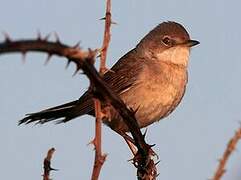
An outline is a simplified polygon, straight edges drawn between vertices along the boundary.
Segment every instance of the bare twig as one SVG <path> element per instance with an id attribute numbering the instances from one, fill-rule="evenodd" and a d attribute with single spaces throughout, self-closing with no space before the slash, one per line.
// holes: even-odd
<path id="1" fill-rule="evenodd" d="M 52 168 L 51 165 L 51 161 L 54 151 L 55 153 L 55 148 L 52 148 L 48 150 L 47 155 L 44 160 L 44 169 L 43 180 L 50 180 L 49 174 L 50 176 L 50 171 L 54 170 L 56 171 L 57 169 Z"/>
<path id="2" fill-rule="evenodd" d="M 93 141 L 93 143 L 95 147 L 95 159 L 93 168 L 92 175 L 91 179 L 93 180 L 97 180 L 99 177 L 100 172 L 101 168 L 105 161 L 107 155 L 106 154 L 102 154 L 102 135 L 101 131 L 102 127 L 102 119 L 101 104 L 99 100 L 94 98 L 95 110 L 96 119 L 95 130 L 95 137 Z"/>
<path id="3" fill-rule="evenodd" d="M 106 0 L 106 13 L 104 18 L 103 18 L 105 21 L 105 26 L 103 42 L 101 50 L 100 61 L 100 74 L 102 75 L 107 71 L 106 64 L 107 52 L 109 45 L 111 37 L 110 28 L 111 30 L 111 21 L 112 23 L 111 16 L 111 0 Z"/>
<path id="4" fill-rule="evenodd" d="M 106 158 L 106 154 L 102 155 L 102 140 L 101 136 L 102 132 L 102 120 L 101 103 L 99 99 L 95 98 L 94 97 L 95 113 L 96 120 L 95 127 L 95 137 L 93 141 L 95 143 L 93 143 L 95 147 L 95 160 L 92 173 L 92 180 L 97 180 L 99 176 L 101 168 Z M 106 66 L 106 62 L 107 52 L 110 40 L 110 36 L 111 16 L 111 0 L 107 0 L 106 3 L 106 10 L 105 19 L 105 26 L 103 42 L 101 50 L 100 59 L 100 69 L 99 71 L 101 76 L 105 73 L 107 69 Z"/>
<path id="5" fill-rule="evenodd" d="M 230 139 L 228 143 L 225 151 L 222 157 L 219 161 L 219 164 L 213 178 L 211 179 L 214 180 L 220 180 L 226 171 L 225 167 L 230 156 L 235 149 L 238 142 L 241 138 L 241 128 L 239 128 L 235 133 L 233 137 Z"/>

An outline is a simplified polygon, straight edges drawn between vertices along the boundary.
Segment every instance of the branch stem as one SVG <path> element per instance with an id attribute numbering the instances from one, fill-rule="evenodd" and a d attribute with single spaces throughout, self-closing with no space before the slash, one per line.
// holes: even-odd
<path id="1" fill-rule="evenodd" d="M 101 103 L 99 99 L 94 98 L 95 110 L 96 123 L 95 126 L 95 136 L 94 140 L 95 144 L 95 160 L 93 169 L 92 174 L 92 180 L 97 180 L 99 176 L 101 168 L 106 158 L 106 155 L 102 155 L 102 148 L 101 150 L 102 142 L 102 135 L 101 137 L 102 131 L 102 117 L 103 115 L 101 109 Z M 109 46 L 110 38 L 111 15 L 111 0 L 106 0 L 106 6 L 105 23 L 104 37 L 103 39 L 102 50 L 100 56 L 100 67 L 99 72 L 102 77 L 106 70 L 107 70 L 106 65 L 107 51 Z"/>
<path id="2" fill-rule="evenodd" d="M 236 147 L 238 142 L 241 138 L 241 128 L 239 128 L 235 133 L 234 135 L 229 141 L 226 148 L 225 152 L 224 152 L 222 157 L 219 161 L 219 164 L 213 178 L 211 179 L 214 180 L 221 180 L 222 177 L 226 171 L 225 167 L 229 158 L 230 158 L 231 153 L 232 154 Z"/>

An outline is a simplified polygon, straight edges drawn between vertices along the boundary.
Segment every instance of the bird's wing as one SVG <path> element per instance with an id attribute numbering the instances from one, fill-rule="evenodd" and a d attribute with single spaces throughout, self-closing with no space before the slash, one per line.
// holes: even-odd
<path id="1" fill-rule="evenodd" d="M 111 69 L 111 70 L 106 73 L 105 73 L 103 78 L 106 83 L 110 86 L 110 88 L 118 94 L 120 94 L 132 85 L 137 80 L 138 76 L 138 74 L 141 70 L 143 66 L 142 60 L 141 58 L 137 58 L 136 50 L 134 49 L 130 51 L 120 59 L 119 60 Z"/>
<path id="2" fill-rule="evenodd" d="M 135 48 L 118 60 L 118 61 L 111 69 L 104 74 L 103 79 L 110 87 L 112 90 L 118 94 L 120 94 L 130 87 L 134 83 L 135 83 L 138 77 L 138 74 L 143 66 L 142 59 L 141 58 L 137 59 L 136 52 Z M 87 91 L 85 94 L 81 96 L 78 102 L 73 109 L 71 113 L 76 115 L 77 116 L 85 114 L 94 115 L 94 105 L 92 97 Z"/>
<path id="3" fill-rule="evenodd" d="M 60 119 L 59 123 L 60 122 L 66 122 L 84 114 L 94 115 L 94 105 L 92 97 L 87 90 L 78 100 L 58 106 L 54 107 L 38 112 L 29 114 L 23 119 L 19 121 L 20 124 L 25 123 L 37 122 L 38 123 L 44 123 L 55 120 Z M 118 94 L 120 94 L 132 85 L 137 79 L 138 74 L 141 70 L 142 66 L 141 58 L 137 60 L 136 52 L 135 48 L 121 58 L 109 71 L 104 74 L 103 78 L 106 83 L 110 86 L 110 88 Z"/>

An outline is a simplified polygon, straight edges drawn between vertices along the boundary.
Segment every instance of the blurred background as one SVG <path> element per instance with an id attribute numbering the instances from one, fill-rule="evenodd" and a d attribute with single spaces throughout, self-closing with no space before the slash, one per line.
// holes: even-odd
<path id="1" fill-rule="evenodd" d="M 181 104 L 167 119 L 148 127 L 147 142 L 151 144 L 156 143 L 154 148 L 161 161 L 158 166 L 159 175 L 158 179 L 187 179 L 204 180 L 212 177 L 218 164 L 218 159 L 222 154 L 228 141 L 239 127 L 241 118 L 241 75 L 240 34 L 241 30 L 240 17 L 240 1 L 234 0 L 227 1 L 209 0 L 198 1 L 186 0 L 171 0 L 167 1 L 153 0 L 149 1 L 141 0 L 132 0 L 128 1 L 112 1 L 112 18 L 118 25 L 112 25 L 112 38 L 108 54 L 108 66 L 110 67 L 123 55 L 135 46 L 143 36 L 158 24 L 164 21 L 176 21 L 184 25 L 193 39 L 199 40 L 202 44 L 192 49 L 189 67 L 189 80 L 187 91 Z M 65 124 L 56 125 L 52 123 L 41 126 L 28 125 L 18 126 L 18 120 L 23 118 L 25 114 L 77 99 L 88 87 L 88 80 L 82 75 L 72 76 L 74 69 L 74 64 L 65 70 L 66 59 L 54 56 L 48 65 L 44 66 L 46 54 L 34 53 L 28 53 L 24 65 L 21 60 L 21 55 L 15 54 L 0 56 L 0 140 L 1 144 L 0 153 L 1 179 L 41 179 L 42 169 L 42 162 L 48 149 L 52 147 L 57 148 L 52 161 L 52 166 L 61 170 L 52 174 L 52 179 L 65 180 L 90 179 L 94 158 L 94 151 L 91 145 L 87 146 L 94 136 L 94 118 L 87 116 L 82 117 Z M 52 0 L 0 0 L 0 30 L 8 32 L 13 39 L 32 38 L 36 37 L 38 29 L 44 35 L 55 31 L 64 43 L 73 45 L 81 39 L 81 45 L 84 49 L 101 47 L 104 27 L 104 21 L 99 21 L 105 14 L 105 1 L 89 0 L 91 1 L 77 0 L 62 1 Z M 100 179 L 136 179 L 136 171 L 132 164 L 127 161 L 133 157 L 123 140 L 104 125 L 103 132 L 103 151 L 109 155 L 102 169 Z M 241 142 L 228 163 L 227 172 L 222 179 L 241 180 Z M 4 40 L 3 34 L 0 39 Z"/>

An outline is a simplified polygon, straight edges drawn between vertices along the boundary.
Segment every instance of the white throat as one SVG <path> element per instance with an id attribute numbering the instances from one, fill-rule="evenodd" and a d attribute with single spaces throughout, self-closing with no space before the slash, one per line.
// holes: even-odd
<path id="1" fill-rule="evenodd" d="M 156 55 L 157 59 L 163 61 L 172 63 L 177 65 L 181 65 L 186 67 L 188 64 L 189 59 L 190 49 L 189 47 L 181 46 L 174 46 L 176 47 L 172 47 L 166 50 L 161 53 L 159 53 Z"/>

